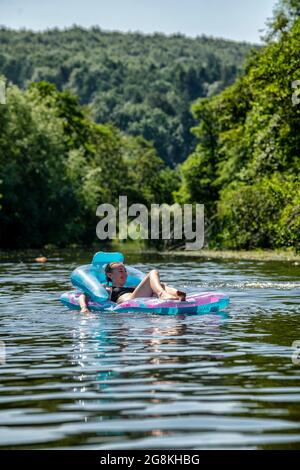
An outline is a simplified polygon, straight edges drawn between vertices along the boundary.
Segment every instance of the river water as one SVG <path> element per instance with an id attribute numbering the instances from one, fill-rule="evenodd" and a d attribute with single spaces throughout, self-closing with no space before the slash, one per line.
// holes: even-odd
<path id="1" fill-rule="evenodd" d="M 168 316 L 133 313 L 121 314 L 111 313 L 83 315 L 69 311 L 59 303 L 59 295 L 70 288 L 69 275 L 75 267 L 89 262 L 92 253 L 87 252 L 76 254 L 62 251 L 54 254 L 46 264 L 37 264 L 28 253 L 2 254 L 0 268 L 0 447 L 7 449 L 51 448 L 96 449 L 300 449 L 300 359 L 293 341 L 300 341 L 300 266 L 291 262 L 213 260 L 167 257 L 156 255 L 127 255 L 126 262 L 145 271 L 158 267 L 163 281 L 188 290 L 222 291 L 230 295 L 231 303 L 226 313 L 194 316 Z"/>

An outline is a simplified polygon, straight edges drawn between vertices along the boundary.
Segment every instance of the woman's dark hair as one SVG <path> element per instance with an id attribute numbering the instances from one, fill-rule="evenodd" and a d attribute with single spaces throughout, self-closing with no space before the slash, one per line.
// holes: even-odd
<path id="1" fill-rule="evenodd" d="M 112 272 L 112 270 L 111 263 L 107 263 L 106 267 L 105 265 L 105 270 L 106 280 L 109 285 L 109 282 L 111 282 L 111 280 L 108 276 L 108 274 L 111 274 Z"/>
<path id="2" fill-rule="evenodd" d="M 108 284 L 112 281 L 110 277 L 108 277 L 108 274 L 112 274 L 113 266 L 113 265 L 117 264 L 121 264 L 118 262 L 110 262 L 112 263 L 107 263 L 106 268 L 105 266 L 105 271 L 106 279 Z"/>

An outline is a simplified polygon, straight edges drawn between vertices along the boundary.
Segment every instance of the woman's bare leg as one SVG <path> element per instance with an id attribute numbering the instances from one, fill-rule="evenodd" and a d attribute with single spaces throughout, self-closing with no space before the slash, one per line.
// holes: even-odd
<path id="1" fill-rule="evenodd" d="M 133 293 L 124 294 L 118 298 L 118 303 L 131 299 L 141 297 L 152 297 L 154 294 L 162 299 L 167 300 L 167 299 L 172 300 L 177 300 L 180 298 L 176 295 L 171 293 L 166 292 L 161 282 L 160 281 L 159 274 L 157 270 L 151 270 L 135 289 Z"/>

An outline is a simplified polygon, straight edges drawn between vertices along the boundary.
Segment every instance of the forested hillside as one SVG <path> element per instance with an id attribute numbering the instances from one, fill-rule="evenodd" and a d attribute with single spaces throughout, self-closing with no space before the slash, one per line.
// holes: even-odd
<path id="1" fill-rule="evenodd" d="M 264 47 L 252 51 L 246 61 L 243 72 L 219 94 L 214 93 L 233 80 L 237 66 L 248 46 L 202 38 L 193 41 L 180 36 L 168 37 L 101 32 L 97 28 L 88 31 L 77 28 L 62 32 L 54 30 L 39 34 L 1 30 L 1 69 L 4 78 L 18 83 L 7 87 L 7 103 L 0 106 L 0 246 L 24 248 L 52 243 L 63 247 L 72 243 L 89 243 L 96 240 L 96 207 L 103 202 L 118 205 L 118 195 L 128 195 L 128 203 L 199 203 L 205 205 L 206 245 L 212 248 L 288 248 L 300 251 L 300 99 L 294 86 L 300 83 L 300 6 L 298 0 L 281 0 L 270 24 Z M 190 147 L 189 128 L 191 124 L 196 145 L 184 162 L 171 169 L 166 163 L 180 160 Z M 194 122 L 189 116 L 189 104 L 197 97 L 192 107 Z"/>
<path id="2" fill-rule="evenodd" d="M 143 137 L 148 140 L 153 141 L 159 156 L 172 165 L 185 160 L 187 156 L 193 150 L 195 140 L 189 129 L 196 123 L 190 112 L 190 105 L 196 98 L 211 96 L 219 92 L 234 81 L 242 67 L 246 56 L 252 47 L 248 44 L 205 37 L 191 39 L 179 34 L 171 36 L 161 34 L 147 35 L 136 33 L 105 32 L 96 27 L 88 29 L 75 26 L 63 31 L 56 29 L 35 33 L 28 30 L 16 31 L 0 27 L 0 73 L 6 76 L 8 80 L 24 89 L 32 82 L 46 80 L 56 85 L 59 91 L 69 90 L 79 97 L 81 104 L 91 104 L 96 122 L 101 123 L 110 122 L 130 135 Z"/>

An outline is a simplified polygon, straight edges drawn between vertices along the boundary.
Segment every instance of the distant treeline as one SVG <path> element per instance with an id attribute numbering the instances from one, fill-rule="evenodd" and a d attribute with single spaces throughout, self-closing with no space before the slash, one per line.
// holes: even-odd
<path id="1" fill-rule="evenodd" d="M 295 87 L 300 79 L 300 6 L 296 0 L 281 0 L 269 28 L 265 46 L 251 53 L 246 62 L 243 75 L 219 94 L 211 97 L 199 97 L 192 108 L 196 124 L 192 127 L 197 145 L 185 161 L 174 168 L 167 166 L 153 145 L 142 136 L 130 136 L 110 123 L 102 124 L 96 123 L 90 106 L 80 104 L 79 99 L 67 90 L 61 91 L 52 83 L 45 81 L 31 83 L 25 91 L 14 85 L 7 88 L 7 104 L 0 106 L 0 246 L 21 248 L 42 246 L 49 243 L 64 246 L 74 243 L 89 243 L 96 240 L 95 230 L 98 219 L 95 214 L 97 206 L 104 202 L 118 205 L 118 195 L 128 195 L 128 204 L 139 202 L 148 206 L 152 203 L 205 203 L 206 223 L 206 244 L 213 248 L 288 248 L 300 250 L 300 104 Z M 142 88 L 143 84 L 140 77 L 136 72 L 136 86 Z"/>
<path id="2" fill-rule="evenodd" d="M 59 91 L 70 91 L 79 97 L 80 104 L 91 105 L 95 121 L 99 123 L 111 123 L 128 134 L 134 136 L 142 136 L 147 140 L 153 142 L 159 156 L 171 166 L 184 161 L 194 148 L 195 139 L 189 130 L 195 123 L 190 111 L 190 105 L 195 98 L 211 96 L 219 92 L 234 81 L 237 75 L 241 70 L 246 56 L 252 47 L 250 44 L 211 38 L 203 36 L 193 39 L 179 34 L 171 36 L 161 34 L 147 35 L 136 33 L 105 32 L 96 27 L 88 29 L 76 26 L 62 31 L 57 29 L 34 33 L 28 30 L 16 31 L 0 27 L 0 73 L 4 74 L 8 80 L 22 88 L 26 88 L 30 83 L 44 80 L 55 84 Z"/>

